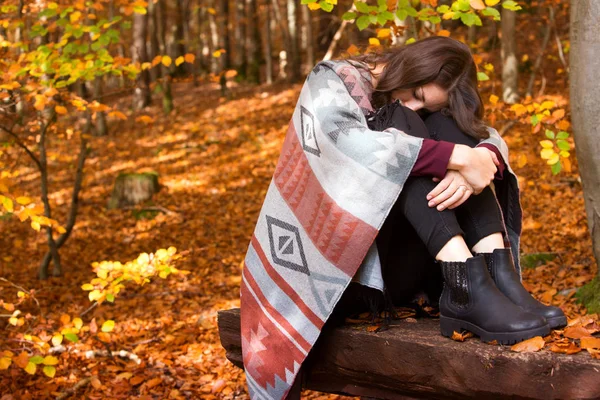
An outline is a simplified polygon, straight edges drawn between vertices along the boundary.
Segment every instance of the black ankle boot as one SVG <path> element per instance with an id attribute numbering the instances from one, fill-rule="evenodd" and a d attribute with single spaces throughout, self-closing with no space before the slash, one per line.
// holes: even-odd
<path id="1" fill-rule="evenodd" d="M 544 336 L 550 333 L 550 328 L 543 317 L 527 312 L 516 305 L 498 290 L 487 269 L 484 256 L 475 256 L 464 262 L 440 262 L 444 279 L 444 287 L 440 300 L 440 325 L 442 335 L 451 337 L 454 331 L 459 332 L 467 330 L 479 336 L 482 340 L 487 342 L 495 340 L 500 344 L 511 344 L 537 336 Z"/>
<path id="2" fill-rule="evenodd" d="M 567 318 L 560 308 L 553 306 L 547 306 L 534 299 L 530 294 L 523 286 L 520 278 L 515 268 L 510 249 L 496 249 L 491 253 L 481 253 L 485 258 L 488 270 L 498 289 L 514 303 L 528 312 L 545 317 L 551 329 L 566 326 Z"/>

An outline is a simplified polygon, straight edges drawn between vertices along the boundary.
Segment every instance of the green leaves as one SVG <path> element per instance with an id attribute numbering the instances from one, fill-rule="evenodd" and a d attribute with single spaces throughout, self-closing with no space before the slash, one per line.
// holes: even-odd
<path id="1" fill-rule="evenodd" d="M 63 335 L 66 339 L 74 343 L 78 342 L 79 340 L 78 336 L 76 334 L 72 333 L 67 333 Z"/>
<path id="2" fill-rule="evenodd" d="M 516 11 L 523 9 L 521 8 L 523 7 L 519 6 L 517 2 L 512 0 L 507 0 L 502 3 L 502 7 L 509 10 Z"/>
<path id="3" fill-rule="evenodd" d="M 490 79 L 488 75 L 486 73 L 482 72 L 478 72 L 477 75 L 478 82 L 479 81 L 486 81 Z"/>

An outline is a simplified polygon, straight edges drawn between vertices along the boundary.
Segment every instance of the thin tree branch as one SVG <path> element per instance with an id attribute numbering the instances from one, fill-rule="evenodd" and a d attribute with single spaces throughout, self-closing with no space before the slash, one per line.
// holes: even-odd
<path id="1" fill-rule="evenodd" d="M 533 88 L 535 82 L 535 78 L 536 74 L 539 69 L 549 41 L 552 28 L 552 24 L 548 24 L 545 31 L 540 53 L 537 58 L 532 71 L 529 82 L 527 87 L 526 96 L 531 96 Z M 554 8 L 549 6 L 549 13 L 552 19 L 554 15 Z"/>
<path id="2" fill-rule="evenodd" d="M 15 134 L 12 130 L 1 125 L 0 124 L 0 129 L 12 136 L 15 140 L 15 143 L 25 151 L 36 164 L 39 170 L 41 171 L 42 167 L 40 161 L 31 150 L 29 150 L 25 144 L 21 142 L 17 134 Z"/>

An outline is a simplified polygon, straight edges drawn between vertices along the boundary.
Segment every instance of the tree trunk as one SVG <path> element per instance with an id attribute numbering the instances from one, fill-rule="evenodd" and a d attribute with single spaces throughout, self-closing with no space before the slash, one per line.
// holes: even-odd
<path id="1" fill-rule="evenodd" d="M 218 12 L 219 17 L 217 21 L 218 21 L 218 30 L 220 34 L 220 47 L 225 50 L 221 57 L 221 66 L 222 70 L 228 70 L 231 66 L 231 53 L 229 21 L 229 0 L 222 0 L 218 2 L 220 6 Z"/>
<path id="2" fill-rule="evenodd" d="M 211 72 L 215 74 L 219 73 L 222 69 L 222 55 L 218 58 L 214 56 L 214 52 L 220 49 L 220 37 L 217 25 L 217 19 L 220 15 L 209 12 L 208 14 L 210 34 L 210 51 L 211 55 L 210 60 Z M 216 6 L 217 1 L 223 1 L 221 0 L 212 0 L 210 4 L 211 8 L 216 11 Z"/>
<path id="3" fill-rule="evenodd" d="M 96 136 L 106 136 L 108 132 L 108 129 L 106 117 L 106 113 L 102 111 L 98 111 L 96 114 L 96 120 L 94 134 Z M 102 102 L 102 94 L 103 78 L 99 76 L 94 79 L 93 84 L 93 99 Z"/>
<path id="4" fill-rule="evenodd" d="M 174 43 L 173 48 L 173 60 L 186 54 L 185 40 L 185 34 L 186 26 L 188 22 L 187 15 L 188 14 L 187 7 L 188 2 L 183 0 L 176 0 L 176 23 L 172 26 Z M 176 75 L 181 76 L 185 75 L 186 71 L 186 67 L 185 63 L 176 66 L 173 62 L 172 66 Z M 166 12 L 162 14 L 166 19 Z"/>
<path id="5" fill-rule="evenodd" d="M 167 115 L 174 109 L 171 88 L 171 71 L 161 63 L 161 64 L 157 66 L 160 69 L 159 74 L 162 78 L 159 82 L 158 90 L 162 93 L 163 97 L 162 101 L 163 111 Z M 158 37 L 159 53 L 163 55 L 167 54 L 166 35 L 166 7 L 165 0 L 158 0 L 157 6 L 155 9 L 156 13 L 157 29 Z"/>
<path id="6" fill-rule="evenodd" d="M 273 84 L 273 61 L 272 56 L 273 46 L 271 26 L 272 15 L 271 14 L 271 6 L 267 3 L 265 6 L 266 11 L 265 16 L 264 28 L 265 46 L 264 52 L 266 67 L 265 79 L 267 84 Z"/>
<path id="7" fill-rule="evenodd" d="M 246 67 L 245 54 L 245 44 L 246 38 L 244 34 L 244 29 L 246 24 L 245 11 L 245 2 L 238 0 L 235 2 L 234 13 L 235 11 L 234 20 L 234 34 L 233 32 L 235 47 L 235 52 L 233 55 L 233 66 L 240 75 L 244 75 Z"/>
<path id="8" fill-rule="evenodd" d="M 571 48 L 570 53 L 570 97 L 573 128 L 580 174 L 582 180 L 589 231 L 592 237 L 594 255 L 597 263 L 600 258 L 600 115 L 600 93 L 594 84 L 600 80 L 600 3 L 596 0 L 571 0 L 570 31 Z"/>
<path id="9" fill-rule="evenodd" d="M 246 58 L 247 62 L 246 77 L 249 82 L 255 83 L 259 83 L 259 50 L 258 45 L 260 41 L 256 40 L 258 36 L 257 21 L 257 5 L 256 0 L 245 0 L 246 8 Z"/>
<path id="10" fill-rule="evenodd" d="M 157 5 L 151 0 L 148 4 L 148 18 L 149 52 L 148 56 L 149 60 L 154 60 L 154 58 L 160 54 L 159 46 L 158 33 Z M 151 81 L 156 82 L 161 76 L 159 67 L 155 67 L 150 69 Z"/>
<path id="11" fill-rule="evenodd" d="M 297 17 L 297 9 L 296 0 L 287 0 L 287 21 L 290 41 L 288 51 L 288 63 L 290 71 L 289 78 L 290 76 L 290 81 L 294 83 L 300 81 L 301 71 L 301 60 L 299 52 L 298 40 Z"/>
<path id="12" fill-rule="evenodd" d="M 148 61 L 146 46 L 147 22 L 147 14 L 142 14 L 134 13 L 133 20 L 133 43 L 131 48 L 132 58 L 132 62 L 138 62 L 141 64 Z M 134 110 L 140 110 L 151 104 L 151 94 L 149 86 L 150 80 L 149 71 L 146 69 L 141 72 L 137 80 L 137 84 L 134 93 L 133 106 Z"/>
<path id="13" fill-rule="evenodd" d="M 211 56 L 210 54 L 209 41 L 206 32 L 208 24 L 207 23 L 207 14 L 206 7 L 203 6 L 203 0 L 198 0 L 198 12 L 197 16 L 198 34 L 199 46 L 198 44 L 197 55 L 198 65 L 201 73 L 204 74 L 209 71 L 209 61 Z"/>
<path id="14" fill-rule="evenodd" d="M 501 53 L 503 66 L 502 71 L 503 97 L 503 101 L 510 104 L 516 103 L 519 97 L 518 92 L 518 61 L 516 53 L 515 25 L 516 19 L 516 12 L 502 8 L 501 24 L 502 38 L 501 42 L 502 46 Z"/>
<path id="15" fill-rule="evenodd" d="M 305 5 L 301 5 L 302 12 L 302 16 L 303 20 L 301 37 L 302 41 L 302 49 L 306 55 L 306 62 L 307 68 L 302 72 L 307 73 L 312 69 L 315 64 L 315 56 L 314 41 L 312 23 L 312 15 L 310 9 Z"/>

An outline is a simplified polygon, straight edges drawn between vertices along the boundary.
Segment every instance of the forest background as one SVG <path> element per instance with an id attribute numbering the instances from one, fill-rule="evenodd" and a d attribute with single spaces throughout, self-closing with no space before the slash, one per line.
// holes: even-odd
<path id="1" fill-rule="evenodd" d="M 405 0 L 242 0 L 109 0 L 87 1 L 5 0 L 0 6 L 0 373 L 0 399 L 86 398 L 246 398 L 247 394 L 243 372 L 229 363 L 218 341 L 216 310 L 238 307 L 242 262 L 304 77 L 320 59 L 337 58 L 403 44 L 430 35 L 446 35 L 466 42 L 475 55 L 488 123 L 498 129 L 510 147 L 510 163 L 519 177 L 524 215 L 522 247 L 525 286 L 543 302 L 561 306 L 570 317 L 570 327 L 548 338 L 537 350 L 600 357 L 600 350 L 579 340 L 597 333 L 600 308 L 596 260 L 600 250 L 600 215 L 593 206 L 600 198 L 597 95 L 600 9 L 593 1 Z M 306 391 L 305 398 L 339 397 Z"/>

